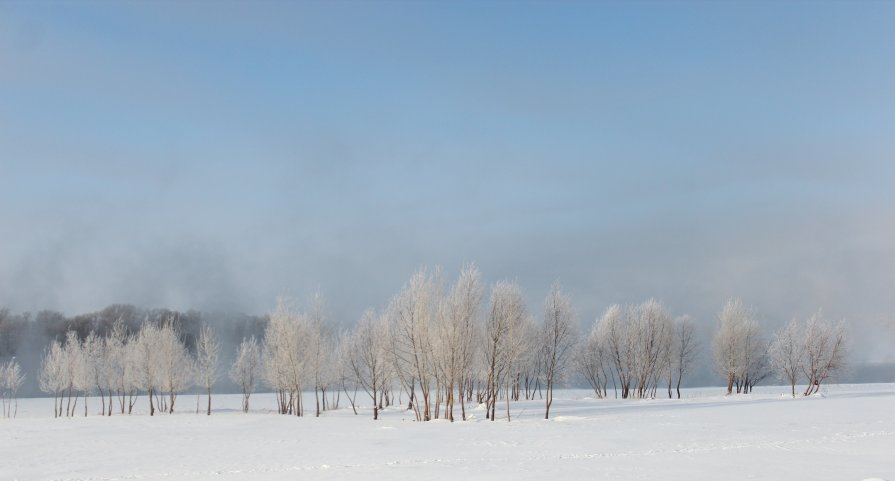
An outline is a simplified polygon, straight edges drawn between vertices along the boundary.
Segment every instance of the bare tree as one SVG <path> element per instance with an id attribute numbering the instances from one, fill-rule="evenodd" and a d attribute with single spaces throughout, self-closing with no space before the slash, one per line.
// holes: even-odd
<path id="1" fill-rule="evenodd" d="M 84 402 L 85 416 L 87 415 L 87 400 L 86 396 L 95 389 L 100 395 L 102 402 L 102 414 L 105 415 L 105 393 L 104 391 L 107 379 L 106 371 L 107 367 L 107 359 L 105 339 L 99 336 L 92 330 L 82 344 L 81 371 L 83 389 L 85 396 Z"/>
<path id="2" fill-rule="evenodd" d="M 676 319 L 674 327 L 675 332 L 674 336 L 673 363 L 674 368 L 677 372 L 676 389 L 676 395 L 679 400 L 681 396 L 680 389 L 683 377 L 689 373 L 698 356 L 699 347 L 699 343 L 695 336 L 695 326 L 689 316 L 685 315 Z"/>
<path id="3" fill-rule="evenodd" d="M 13 358 L 4 364 L 0 364 L 0 398 L 2 398 L 3 415 L 8 418 L 17 416 L 17 393 L 24 381 L 25 377 L 17 360 Z"/>
<path id="4" fill-rule="evenodd" d="M 107 366 L 106 373 L 110 399 L 107 410 L 107 415 L 111 416 L 113 408 L 113 392 L 117 395 L 120 413 L 124 414 L 129 396 L 132 400 L 135 389 L 132 383 L 128 368 L 129 358 L 129 350 L 132 346 L 132 339 L 127 333 L 127 329 L 122 321 L 118 318 L 106 339 Z"/>
<path id="5" fill-rule="evenodd" d="M 379 413 L 379 394 L 386 383 L 388 366 L 387 350 L 388 346 L 387 318 L 378 315 L 372 310 L 366 310 L 351 334 L 347 356 L 347 362 L 354 380 L 370 396 L 373 409 L 373 419 L 377 421 Z"/>
<path id="6" fill-rule="evenodd" d="M 484 290 L 482 286 L 478 269 L 472 264 L 464 267 L 460 273 L 456 282 L 452 287 L 445 300 L 438 323 L 436 364 L 442 376 L 445 395 L 445 415 L 450 421 L 454 421 L 454 407 L 456 399 L 460 400 L 462 419 L 466 419 L 465 405 L 463 396 L 475 358 L 477 344 L 476 339 Z"/>
<path id="7" fill-rule="evenodd" d="M 357 415 L 356 399 L 359 383 L 356 378 L 357 376 L 351 363 L 351 359 L 357 354 L 354 348 L 354 335 L 358 328 L 356 325 L 353 331 L 342 330 L 339 335 L 337 345 L 337 349 L 338 355 L 336 360 L 337 374 L 337 380 L 342 390 L 348 399 L 354 414 Z M 388 362 L 387 355 L 385 361 Z"/>
<path id="8" fill-rule="evenodd" d="M 847 354 L 846 331 L 844 320 L 835 323 L 822 318 L 822 314 L 818 312 L 809 318 L 805 323 L 804 344 L 804 358 L 802 370 L 808 381 L 808 385 L 803 395 L 807 396 L 816 393 L 825 380 L 845 368 Z"/>
<path id="9" fill-rule="evenodd" d="M 777 331 L 769 347 L 769 356 L 771 365 L 780 379 L 788 382 L 791 387 L 792 397 L 795 397 L 795 389 L 802 366 L 802 362 L 804 355 L 804 346 L 800 323 L 794 318 L 783 328 Z"/>
<path id="10" fill-rule="evenodd" d="M 163 390 L 167 392 L 167 399 L 163 401 L 163 407 L 167 407 L 168 414 L 173 413 L 175 404 L 178 394 L 190 387 L 195 376 L 194 374 L 195 366 L 180 335 L 174 327 L 173 319 L 169 318 L 160 328 L 158 342 L 160 369 Z"/>
<path id="11" fill-rule="evenodd" d="M 65 358 L 63 349 L 61 343 L 57 340 L 53 340 L 47 348 L 41 363 L 40 371 L 38 380 L 40 391 L 47 393 L 52 393 L 54 397 L 54 418 L 61 416 L 62 400 L 59 393 L 61 392 L 64 398 L 65 380 Z"/>
<path id="12" fill-rule="evenodd" d="M 650 300 L 638 305 L 631 305 L 624 308 L 617 305 L 610 306 L 601 318 L 597 332 L 614 375 L 613 382 L 618 382 L 622 398 L 635 397 L 654 397 L 658 383 L 663 374 L 668 374 L 673 335 L 673 329 L 669 315 L 663 306 L 655 300 Z"/>
<path id="13" fill-rule="evenodd" d="M 328 363 L 333 346 L 331 332 L 326 324 L 325 315 L 325 300 L 318 290 L 314 295 L 311 311 L 307 321 L 306 343 L 308 347 L 308 362 L 314 382 L 314 387 L 316 407 L 316 417 L 320 417 L 321 409 L 320 393 L 323 392 L 325 406 L 325 390 L 328 383 L 327 376 Z"/>
<path id="14" fill-rule="evenodd" d="M 563 293 L 559 284 L 554 284 L 545 301 L 544 321 L 541 327 L 540 339 L 546 389 L 546 398 L 545 419 L 549 419 L 550 408 L 553 401 L 553 391 L 556 380 L 564 375 L 578 336 L 578 331 L 570 298 Z"/>
<path id="15" fill-rule="evenodd" d="M 603 314 L 598 325 L 598 332 L 614 374 L 613 378 L 617 383 L 617 388 L 621 388 L 621 395 L 623 399 L 629 398 L 632 380 L 634 376 L 634 363 L 635 351 L 633 343 L 634 336 L 630 333 L 632 326 L 626 321 L 621 306 L 612 304 Z"/>
<path id="16" fill-rule="evenodd" d="M 418 421 L 429 421 L 432 417 L 431 393 L 435 384 L 436 369 L 433 342 L 433 325 L 441 307 L 440 278 L 440 269 L 436 268 L 433 274 L 429 275 L 425 269 L 421 269 L 414 274 L 409 281 L 392 300 L 389 306 L 390 331 L 392 335 L 391 350 L 394 371 L 410 398 L 410 404 Z M 415 394 L 418 385 L 420 398 Z"/>
<path id="17" fill-rule="evenodd" d="M 713 352 L 717 371 L 726 378 L 728 395 L 736 388 L 737 393 L 747 393 L 770 373 L 767 352 L 768 347 L 762 335 L 760 325 L 738 299 L 730 299 L 726 303 L 719 317 L 719 325 L 713 340 Z"/>
<path id="18" fill-rule="evenodd" d="M 138 336 L 131 345 L 130 371 L 131 379 L 135 386 L 146 392 L 150 407 L 150 416 L 154 415 L 156 408 L 154 399 L 163 384 L 162 361 L 162 353 L 160 349 L 162 333 L 160 327 L 148 321 L 143 323 Z"/>
<path id="19" fill-rule="evenodd" d="M 196 371 L 198 384 L 206 389 L 207 397 L 207 415 L 211 414 L 211 394 L 212 387 L 217 380 L 219 375 L 218 362 L 221 345 L 213 329 L 208 324 L 204 324 L 200 331 L 196 347 L 197 352 Z"/>
<path id="20" fill-rule="evenodd" d="M 530 323 L 521 290 L 517 284 L 506 281 L 500 281 L 493 286 L 491 296 L 489 311 L 485 322 L 483 335 L 481 339 L 485 368 L 485 392 L 486 416 L 493 421 L 495 417 L 499 391 L 503 387 L 509 404 L 509 393 L 505 391 L 508 386 L 506 379 L 527 349 L 526 324 Z"/>
<path id="21" fill-rule="evenodd" d="M 261 355 L 257 340 L 253 337 L 243 339 L 237 350 L 236 358 L 229 372 L 230 379 L 237 384 L 240 385 L 243 395 L 242 409 L 244 413 L 249 412 L 249 403 L 250 397 L 254 390 L 261 373 L 262 362 Z"/>
<path id="22" fill-rule="evenodd" d="M 671 347 L 672 331 L 671 318 L 666 309 L 657 300 L 651 299 L 637 306 L 630 306 L 627 310 L 628 322 L 635 327 L 628 332 L 633 335 L 632 343 L 634 355 L 634 375 L 636 383 L 636 394 L 638 398 L 654 397 L 658 383 L 662 373 L 666 369 L 668 358 L 668 353 Z"/>
<path id="23" fill-rule="evenodd" d="M 277 307 L 271 314 L 264 336 L 262 347 L 264 378 L 268 385 L 276 391 L 279 413 L 303 416 L 302 389 L 308 367 L 308 354 L 311 350 L 308 345 L 311 331 L 307 317 L 294 310 L 289 300 L 280 298 Z"/>
<path id="24" fill-rule="evenodd" d="M 573 360 L 575 370 L 592 388 L 597 398 L 604 398 L 607 394 L 608 381 L 611 376 L 606 346 L 600 334 L 600 319 L 597 319 L 587 337 L 577 350 Z"/>

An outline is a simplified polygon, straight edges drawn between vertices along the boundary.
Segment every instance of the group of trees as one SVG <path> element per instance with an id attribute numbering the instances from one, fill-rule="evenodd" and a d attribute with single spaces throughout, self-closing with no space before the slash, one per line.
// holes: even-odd
<path id="1" fill-rule="evenodd" d="M 808 382 L 803 394 L 807 396 L 816 393 L 825 381 L 843 369 L 847 352 L 846 329 L 844 321 L 834 322 L 826 320 L 819 311 L 803 322 L 795 319 L 776 333 L 769 347 L 770 364 L 781 380 L 788 382 L 791 387 L 792 397 L 796 396 L 795 387 L 801 378 Z"/>
<path id="2" fill-rule="evenodd" d="M 16 417 L 18 407 L 17 396 L 18 391 L 24 381 L 25 377 L 18 362 L 14 358 L 4 363 L 0 363 L 0 406 L 2 406 L 2 417 Z"/>
<path id="3" fill-rule="evenodd" d="M 796 396 L 795 385 L 803 378 L 808 383 L 803 395 L 815 394 L 824 382 L 843 371 L 846 364 L 847 346 L 846 327 L 844 321 L 834 322 L 822 318 L 819 312 L 805 321 L 793 320 L 775 333 L 769 343 L 765 338 L 760 325 L 753 314 L 743 306 L 742 302 L 734 299 L 727 302 L 721 312 L 719 326 L 713 341 L 713 349 L 717 370 L 727 379 L 727 392 L 750 392 L 756 384 L 773 374 L 790 385 L 792 396 Z"/>
<path id="4" fill-rule="evenodd" d="M 40 389 L 54 396 L 54 416 L 74 416 L 79 398 L 83 398 L 83 414 L 88 415 L 87 396 L 96 395 L 101 399 L 101 414 L 111 416 L 117 399 L 119 413 L 132 412 L 138 393 L 145 393 L 149 401 L 150 415 L 154 415 L 156 410 L 173 412 L 178 395 L 195 384 L 207 389 L 209 415 L 211 411 L 211 387 L 217 379 L 219 345 L 213 330 L 207 326 L 203 328 L 197 343 L 197 357 L 191 355 L 171 319 L 161 322 L 145 322 L 137 333 L 131 333 L 123 323 L 118 323 L 103 337 L 91 331 L 82 341 L 75 331 L 69 331 L 62 342 L 54 340 L 47 349 L 40 369 L 39 380 Z"/>
<path id="5" fill-rule="evenodd" d="M 315 414 L 337 405 L 342 391 L 356 413 L 357 391 L 363 391 L 369 399 L 375 420 L 383 407 L 399 404 L 406 395 L 408 408 L 419 421 L 443 418 L 454 421 L 458 404 L 462 420 L 467 418 L 466 403 L 485 404 L 487 418 L 496 420 L 498 399 L 507 400 L 507 420 L 510 416 L 509 403 L 523 396 L 533 399 L 536 387 L 546 393 L 545 417 L 549 415 L 554 385 L 568 375 L 577 340 L 577 322 L 569 298 L 555 285 L 548 296 L 543 319 L 539 326 L 528 312 L 521 289 L 514 282 L 500 281 L 492 287 L 488 306 L 484 306 L 486 289 L 476 266 L 466 266 L 452 285 L 446 287 L 441 269 L 417 271 L 381 312 L 368 308 L 353 328 L 337 334 L 327 325 L 323 302 L 318 294 L 309 312 L 301 312 L 283 299 L 271 314 L 261 341 L 248 337 L 241 343 L 229 376 L 243 389 L 243 410 L 248 410 L 251 393 L 261 383 L 275 391 L 280 414 L 304 415 L 301 392 L 314 386 Z"/>
<path id="6" fill-rule="evenodd" d="M 690 372 L 697 357 L 698 349 L 694 325 L 687 315 L 673 319 L 664 306 L 655 300 L 649 300 L 638 305 L 621 306 L 617 305 L 610 306 L 596 322 L 578 353 L 575 362 L 577 370 L 593 389 L 598 399 L 607 396 L 610 381 L 623 398 L 655 397 L 661 382 L 666 387 L 668 398 L 672 397 L 674 387 L 678 398 L 683 377 Z"/>
<path id="7" fill-rule="evenodd" d="M 572 300 L 557 283 L 550 288 L 541 313 L 530 313 L 518 283 L 503 280 L 486 287 L 476 266 L 469 265 L 449 284 L 440 269 L 417 271 L 381 311 L 367 309 L 352 329 L 337 331 L 328 319 L 323 298 L 317 293 L 307 310 L 299 310 L 289 300 L 281 299 L 265 319 L 260 330 L 248 331 L 236 348 L 227 374 L 243 393 L 242 410 L 248 412 L 252 393 L 263 386 L 274 391 L 280 414 L 305 415 L 303 392 L 313 389 L 315 416 L 338 406 L 343 394 L 357 414 L 358 392 L 366 394 L 375 420 L 384 407 L 403 405 L 420 421 L 439 419 L 468 419 L 467 404 L 482 405 L 487 419 L 511 418 L 511 403 L 523 399 L 543 398 L 545 419 L 550 417 L 554 387 L 574 374 L 587 383 L 599 399 L 611 394 L 623 398 L 651 398 L 660 395 L 679 398 L 682 381 L 693 369 L 701 350 L 695 326 L 688 316 L 673 317 L 662 303 L 652 299 L 639 304 L 610 306 L 582 338 Z M 50 342 L 45 351 L 38 378 L 40 389 L 54 396 L 54 416 L 75 416 L 80 399 L 86 416 L 88 396 L 98 395 L 102 414 L 123 413 L 131 413 L 140 394 L 147 396 L 151 416 L 158 410 L 172 413 L 179 395 L 194 386 L 206 395 L 205 413 L 212 414 L 212 389 L 219 379 L 223 343 L 208 322 L 196 328 L 172 314 L 162 318 L 147 318 L 137 327 L 121 320 L 83 334 L 74 328 Z M 794 387 L 801 378 L 807 380 L 806 396 L 845 366 L 845 324 L 826 321 L 818 314 L 803 322 L 793 321 L 767 341 L 754 314 L 733 298 L 722 307 L 712 342 L 715 370 L 725 378 L 728 393 L 749 393 L 755 385 L 774 373 Z M 15 360 L 0 365 L 0 388 L 5 416 L 14 413 L 16 393 L 24 378 Z"/>

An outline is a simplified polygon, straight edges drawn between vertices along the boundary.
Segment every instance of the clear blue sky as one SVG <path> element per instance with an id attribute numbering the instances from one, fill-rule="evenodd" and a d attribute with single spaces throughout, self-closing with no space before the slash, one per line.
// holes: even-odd
<path id="1" fill-rule="evenodd" d="M 268 310 L 279 293 L 305 298 L 320 285 L 337 317 L 352 323 L 366 306 L 382 306 L 418 266 L 441 264 L 452 274 L 466 261 L 477 261 L 488 281 L 516 277 L 528 293 L 534 313 L 555 278 L 570 290 L 586 325 L 610 303 L 638 301 L 653 296 L 709 325 L 726 297 L 739 295 L 772 325 L 822 308 L 832 317 L 846 317 L 859 328 L 892 323 L 895 301 L 895 2 L 25 2 L 3 1 L 0 15 L 0 304 L 16 310 L 52 308 L 75 314 L 119 301 L 151 306 Z M 885 346 L 866 342 L 866 358 L 895 358 Z"/>

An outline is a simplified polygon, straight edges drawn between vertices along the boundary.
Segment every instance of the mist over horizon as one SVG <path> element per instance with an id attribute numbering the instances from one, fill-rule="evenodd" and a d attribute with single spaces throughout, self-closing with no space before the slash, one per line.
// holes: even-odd
<path id="1" fill-rule="evenodd" d="M 737 296 L 753 309 L 768 335 L 792 318 L 806 318 L 817 311 L 849 323 L 854 364 L 895 363 L 895 186 L 894 4 L 768 4 L 728 3 L 715 5 L 602 3 L 566 5 L 481 3 L 410 4 L 404 3 L 147 4 L 3 2 L 0 8 L 0 307 L 15 313 L 55 310 L 73 317 L 115 304 L 260 316 L 273 310 L 278 296 L 290 296 L 301 306 L 319 288 L 335 323 L 352 326 L 367 307 L 382 308 L 419 267 L 440 265 L 451 280 L 465 263 L 476 262 L 487 285 L 506 278 L 519 281 L 532 316 L 539 318 L 549 286 L 558 279 L 571 296 L 583 332 L 611 305 L 659 299 L 674 316 L 688 314 L 709 334 L 726 299 Z"/>

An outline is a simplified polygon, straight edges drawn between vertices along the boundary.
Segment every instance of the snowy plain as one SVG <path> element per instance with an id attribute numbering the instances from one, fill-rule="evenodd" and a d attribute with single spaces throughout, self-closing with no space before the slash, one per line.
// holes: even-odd
<path id="1" fill-rule="evenodd" d="M 307 417 L 276 415 L 274 396 L 265 393 L 252 396 L 252 413 L 241 413 L 239 395 L 215 395 L 213 416 L 195 415 L 196 395 L 184 395 L 178 399 L 179 412 L 148 417 L 145 397 L 139 401 L 136 415 L 98 416 L 99 399 L 90 399 L 90 416 L 53 419 L 51 399 L 20 399 L 17 419 L 0 419 L 0 480 L 412 480 L 690 480 L 862 480 L 870 478 L 895 479 L 895 384 L 825 386 L 820 397 L 790 399 L 784 386 L 759 387 L 749 396 L 723 396 L 723 388 L 686 388 L 682 400 L 595 400 L 584 390 L 557 390 L 550 420 L 544 420 L 542 400 L 513 402 L 509 424 L 501 411 L 498 421 L 485 421 L 483 409 L 471 406 L 472 421 L 414 423 L 412 414 L 400 408 L 388 408 L 376 422 L 366 406 L 355 416 L 342 398 L 342 408 L 313 417 L 313 398 L 306 395 Z"/>

